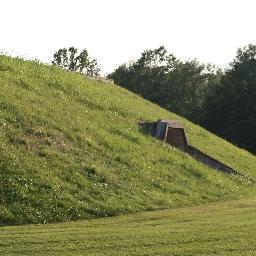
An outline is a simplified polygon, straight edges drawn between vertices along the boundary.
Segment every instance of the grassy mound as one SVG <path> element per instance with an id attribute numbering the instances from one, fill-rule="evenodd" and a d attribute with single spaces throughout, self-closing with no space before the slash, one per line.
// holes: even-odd
<path id="1" fill-rule="evenodd" d="M 247 181 L 220 173 L 203 165 L 192 158 L 153 138 L 141 134 L 138 129 L 138 122 L 142 120 L 155 120 L 159 118 L 180 120 L 184 125 L 191 144 L 247 175 L 256 178 L 255 167 L 256 157 L 232 145 L 197 126 L 115 85 L 111 85 L 100 81 L 89 80 L 81 75 L 65 71 L 51 66 L 0 56 L 0 220 L 0 224 L 41 223 L 93 217 L 111 216 L 131 212 L 175 207 L 240 197 L 255 193 L 255 187 Z"/>

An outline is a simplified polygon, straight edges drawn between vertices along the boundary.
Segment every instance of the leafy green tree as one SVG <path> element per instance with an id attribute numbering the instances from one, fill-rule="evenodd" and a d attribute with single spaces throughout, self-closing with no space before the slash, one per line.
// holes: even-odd
<path id="1" fill-rule="evenodd" d="M 205 115 L 202 121 L 203 125 L 212 131 L 234 143 L 251 151 L 252 152 L 256 153 L 256 134 L 255 130 L 256 124 L 256 45 L 249 44 L 248 46 L 238 49 L 236 57 L 225 72 L 220 84 L 207 98 L 205 106 Z"/>
<path id="2" fill-rule="evenodd" d="M 98 76 L 100 71 L 99 66 L 98 68 L 97 60 L 95 59 L 90 60 L 90 58 L 86 49 L 82 50 L 82 52 L 78 54 L 78 52 L 77 48 L 73 47 L 69 47 L 68 49 L 66 48 L 59 49 L 58 51 L 54 53 L 52 64 L 71 71 L 77 71 L 83 73 L 88 76 Z"/>
<path id="3" fill-rule="evenodd" d="M 200 64 L 197 60 L 185 61 L 178 60 L 173 54 L 169 54 L 163 46 L 156 49 L 144 51 L 139 59 L 126 64 L 124 64 L 117 68 L 113 73 L 109 75 L 116 83 L 158 104 L 167 109 L 189 118 L 194 121 L 199 122 L 202 108 L 206 95 L 219 80 L 221 76 L 221 71 L 210 65 L 207 66 Z"/>

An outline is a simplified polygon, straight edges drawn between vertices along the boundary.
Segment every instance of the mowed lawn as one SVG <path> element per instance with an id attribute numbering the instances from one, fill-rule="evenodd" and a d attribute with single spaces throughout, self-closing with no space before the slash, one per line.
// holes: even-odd
<path id="1" fill-rule="evenodd" d="M 201 206 L 181 208 L 168 210 L 162 210 L 116 217 L 61 223 L 57 224 L 14 226 L 0 227 L 0 255 L 120 255 L 256 255 L 256 199 L 241 199 L 234 201 L 214 203 Z"/>

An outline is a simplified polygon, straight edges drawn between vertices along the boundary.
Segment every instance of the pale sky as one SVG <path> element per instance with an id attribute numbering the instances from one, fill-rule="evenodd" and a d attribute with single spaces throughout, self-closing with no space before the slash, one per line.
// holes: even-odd
<path id="1" fill-rule="evenodd" d="M 71 0 L 0 0 L 0 51 L 6 52 L 12 55 L 18 55 L 28 59 L 37 59 L 50 64 L 54 52 L 63 47 L 75 46 L 80 50 L 86 47 L 90 56 L 96 58 L 103 74 L 111 72 L 121 64 L 140 57 L 140 53 L 146 49 L 153 49 L 163 45 L 173 54 L 182 59 L 198 58 L 203 63 L 212 63 L 223 68 L 234 58 L 237 48 L 252 43 L 256 44 L 256 0 L 250 0 Z"/>

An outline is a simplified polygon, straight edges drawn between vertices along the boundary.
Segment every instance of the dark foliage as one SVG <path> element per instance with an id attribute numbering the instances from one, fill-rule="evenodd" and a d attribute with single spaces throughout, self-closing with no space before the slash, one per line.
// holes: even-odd
<path id="1" fill-rule="evenodd" d="M 100 71 L 100 70 L 97 65 L 97 61 L 96 59 L 90 60 L 90 58 L 86 49 L 84 49 L 79 55 L 77 49 L 73 47 L 69 47 L 68 49 L 64 48 L 60 49 L 56 52 L 54 54 L 52 64 L 71 71 L 78 71 L 88 76 L 98 76 Z"/>
<path id="2" fill-rule="evenodd" d="M 219 86 L 215 88 L 211 95 L 207 98 L 205 108 L 205 115 L 202 121 L 203 125 L 212 131 L 234 143 L 251 151 L 252 152 L 256 153 L 256 134 L 255 130 L 256 126 L 256 45 L 251 44 L 246 47 L 238 49 L 236 58 L 234 60 L 226 71 Z"/>

